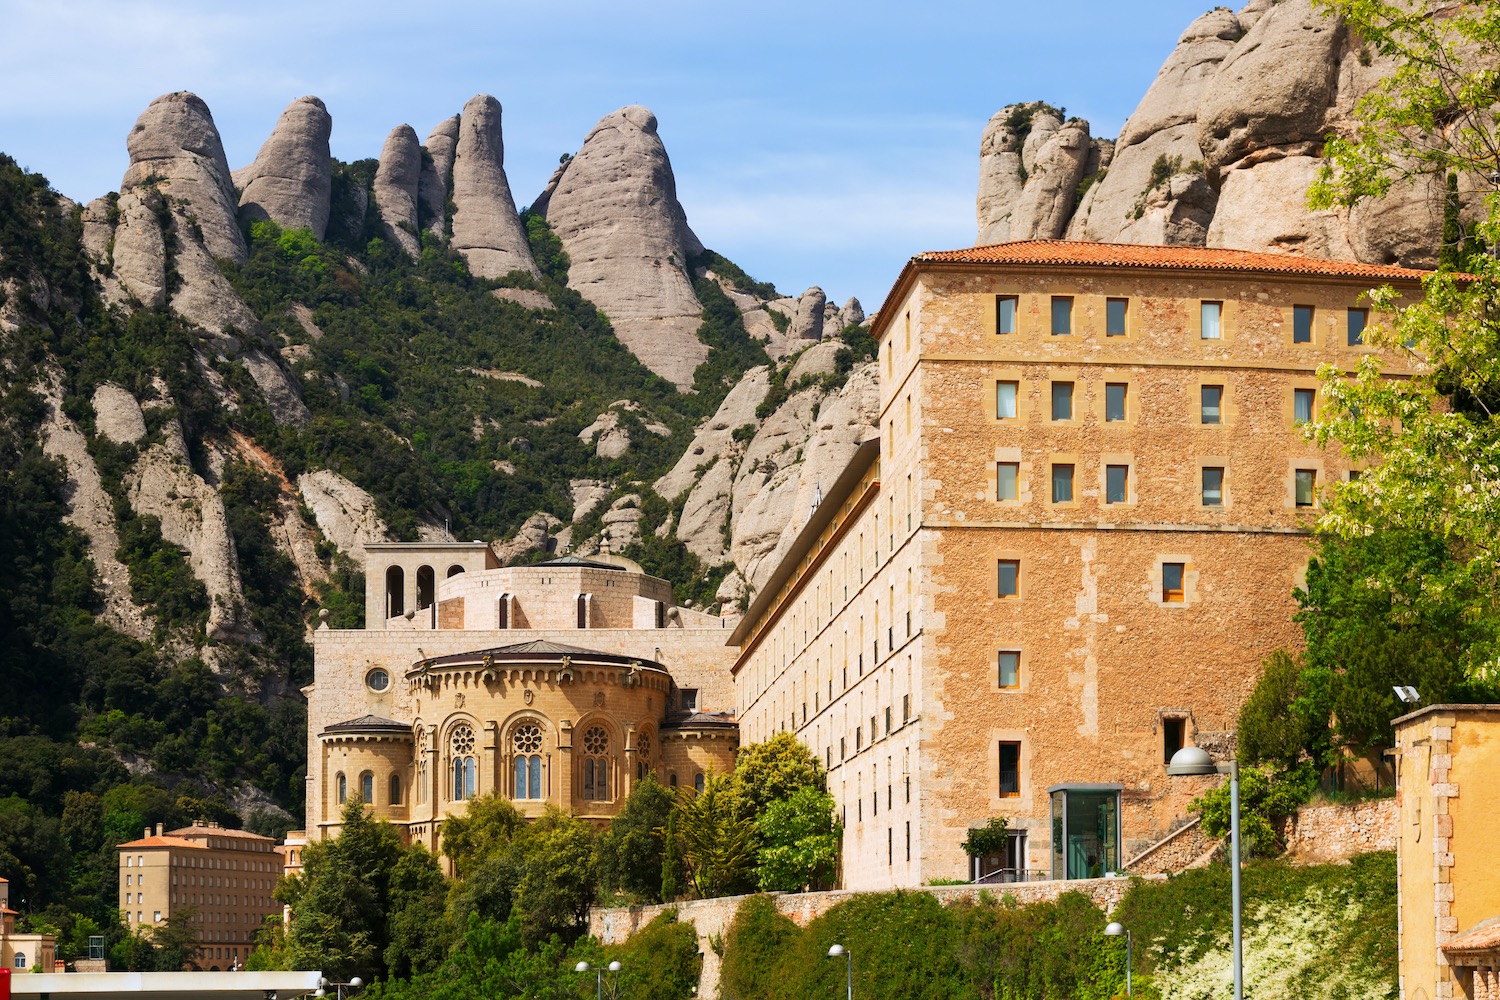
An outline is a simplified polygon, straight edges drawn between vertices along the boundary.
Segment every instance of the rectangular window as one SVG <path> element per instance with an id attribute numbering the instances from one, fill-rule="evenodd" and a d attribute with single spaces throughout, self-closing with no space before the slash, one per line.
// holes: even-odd
<path id="1" fill-rule="evenodd" d="M 1368 322 L 1368 310 L 1360 308 L 1350 308 L 1347 313 L 1347 346 L 1363 346 L 1363 334 Z"/>
<path id="2" fill-rule="evenodd" d="M 1073 301 L 1072 297 L 1064 296 L 1053 296 L 1051 300 L 1051 334 L 1055 336 L 1060 335 L 1068 335 L 1072 334 L 1071 323 L 1071 316 Z"/>
<path id="3" fill-rule="evenodd" d="M 1052 466 L 1051 489 L 1052 503 L 1058 503 L 1072 502 L 1074 494 L 1074 466 L 1070 464 L 1057 464 Z"/>
<path id="4" fill-rule="evenodd" d="M 1010 462 L 997 463 L 997 499 L 1001 501 L 1014 501 L 1018 499 L 1018 463 Z"/>
<path id="5" fill-rule="evenodd" d="M 1221 506 L 1223 501 L 1223 487 L 1224 469 L 1220 467 L 1205 467 L 1202 471 L 1201 503 L 1206 506 Z"/>
<path id="6" fill-rule="evenodd" d="M 1169 764 L 1174 754 L 1184 746 L 1185 719 L 1180 718 L 1166 718 L 1162 720 L 1163 744 L 1163 764 Z"/>
<path id="7" fill-rule="evenodd" d="M 888 735 L 892 730 L 892 709 L 888 705 L 884 710 L 885 731 Z"/>
<path id="8" fill-rule="evenodd" d="M 996 296 L 996 334 L 1001 335 L 1016 334 L 1016 321 L 1018 300 L 1016 296 L 1003 296 Z"/>
<path id="9" fill-rule="evenodd" d="M 1107 383 L 1106 387 L 1105 400 L 1105 421 L 1110 422 L 1123 422 L 1126 418 L 1127 394 L 1127 385 L 1123 383 Z"/>
<path id="10" fill-rule="evenodd" d="M 1021 743 L 1002 741 L 999 745 L 999 797 L 1014 797 L 1020 795 L 1020 761 Z"/>
<path id="11" fill-rule="evenodd" d="M 1052 382 L 1051 387 L 1051 419 L 1055 421 L 1071 420 L 1073 415 L 1073 398 L 1074 382 Z"/>
<path id="12" fill-rule="evenodd" d="M 998 419 L 1014 419 L 1017 415 L 1018 383 L 1013 381 L 1003 381 L 996 384 L 996 415 Z"/>
<path id="13" fill-rule="evenodd" d="M 1314 413 L 1314 406 L 1316 389 L 1294 389 L 1294 425 L 1302 425 L 1312 422 Z"/>
<path id="14" fill-rule="evenodd" d="M 1126 317 L 1128 300 L 1123 298 L 1111 298 L 1106 300 L 1106 337 L 1126 336 Z"/>
<path id="15" fill-rule="evenodd" d="M 1221 333 L 1221 322 L 1222 302 L 1201 302 L 1201 339 L 1220 339 Z"/>
<path id="16" fill-rule="evenodd" d="M 902 700 L 902 719 L 904 724 L 910 720 L 910 694 L 904 694 Z"/>
<path id="17" fill-rule="evenodd" d="M 998 653 L 998 686 L 1003 689 L 1019 688 L 1020 651 L 1003 650 Z"/>
<path id="18" fill-rule="evenodd" d="M 1295 506 L 1300 507 L 1310 507 L 1314 505 L 1316 490 L 1316 470 L 1295 470 Z"/>
<path id="19" fill-rule="evenodd" d="M 1128 499 L 1128 465 L 1107 465 L 1106 470 L 1106 504 L 1126 503 Z"/>
<path id="20" fill-rule="evenodd" d="M 1203 385 L 1201 389 L 1201 402 L 1200 415 L 1201 423 L 1206 425 L 1211 424 L 1217 425 L 1221 423 L 1223 387 L 1215 385 Z"/>
<path id="21" fill-rule="evenodd" d="M 998 597 L 1018 597 L 1019 560 L 1011 559 L 998 560 Z"/>
<path id="22" fill-rule="evenodd" d="M 1293 343 L 1312 343 L 1314 307 L 1298 305 L 1293 308 Z"/>
<path id="23" fill-rule="evenodd" d="M 1185 567 L 1183 563 L 1164 563 L 1162 567 L 1162 602 L 1167 603 L 1181 603 L 1185 602 L 1184 579 L 1184 571 Z"/>
<path id="24" fill-rule="evenodd" d="M 862 747 L 862 727 L 857 726 L 856 729 L 855 747 L 858 752 Z"/>

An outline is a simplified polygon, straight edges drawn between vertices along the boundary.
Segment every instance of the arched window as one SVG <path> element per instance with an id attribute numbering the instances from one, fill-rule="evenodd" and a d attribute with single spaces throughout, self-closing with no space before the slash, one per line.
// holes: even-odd
<path id="1" fill-rule="evenodd" d="M 608 763 L 609 737 L 607 730 L 602 726 L 596 725 L 587 730 L 583 738 L 584 757 L 583 762 L 583 798 L 587 801 L 605 801 L 609 799 Z"/>
<path id="2" fill-rule="evenodd" d="M 17 953 L 14 958 L 14 968 L 18 969 L 22 969 L 26 968 L 26 956 L 22 953 Z"/>
<path id="3" fill-rule="evenodd" d="M 421 610 L 429 607 L 435 602 L 435 574 L 432 567 L 423 565 L 417 569 L 417 609 Z"/>
<path id="4" fill-rule="evenodd" d="M 649 732 L 639 732 L 637 736 L 637 780 L 644 779 L 647 773 L 652 770 L 651 759 L 653 746 L 651 737 Z"/>
<path id="5" fill-rule="evenodd" d="M 678 778 L 675 772 L 669 773 L 669 787 L 676 788 L 678 785 Z"/>
<path id="6" fill-rule="evenodd" d="M 447 571 L 446 576 L 449 578 L 462 574 L 464 571 L 464 567 L 457 565 L 451 565 Z"/>
<path id="7" fill-rule="evenodd" d="M 477 778 L 476 741 L 473 729 L 465 722 L 453 728 L 450 739 L 450 745 L 452 756 L 451 773 L 452 779 L 452 799 L 463 800 L 473 797 L 476 793 Z"/>
<path id="8" fill-rule="evenodd" d="M 388 800 L 390 805 L 398 805 L 402 804 L 402 788 L 400 775 L 394 772 L 390 774 L 388 781 Z"/>
<path id="9" fill-rule="evenodd" d="M 514 798 L 520 800 L 537 800 L 542 798 L 542 759 L 540 753 L 542 746 L 542 729 L 536 722 L 524 722 L 515 728 L 512 735 L 512 747 L 514 751 Z"/>
<path id="10" fill-rule="evenodd" d="M 392 618 L 398 617 L 404 614 L 404 570 L 398 566 L 389 566 L 386 571 L 385 577 L 386 583 L 386 618 Z"/>
<path id="11" fill-rule="evenodd" d="M 705 777 L 703 773 L 699 772 L 694 779 L 694 785 L 696 793 L 702 793 L 705 788 Z"/>
<path id="12" fill-rule="evenodd" d="M 342 804 L 346 801 L 347 795 L 347 782 L 346 777 L 343 772 L 338 772 L 336 776 L 336 800 L 338 804 Z"/>
<path id="13" fill-rule="evenodd" d="M 415 768 L 415 801 L 420 804 L 425 803 L 427 799 L 429 785 L 428 770 L 428 756 L 426 750 L 427 731 L 425 727 L 419 725 L 416 729 L 414 754 L 416 763 Z"/>
<path id="14" fill-rule="evenodd" d="M 360 787 L 362 802 L 366 804 L 372 804 L 374 801 L 374 790 L 373 773 L 366 771 L 360 774 Z"/>

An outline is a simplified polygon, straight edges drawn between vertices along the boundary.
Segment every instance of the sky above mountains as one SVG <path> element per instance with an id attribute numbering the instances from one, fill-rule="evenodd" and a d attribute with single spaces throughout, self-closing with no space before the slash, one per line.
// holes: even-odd
<path id="1" fill-rule="evenodd" d="M 1042 98 L 1090 121 L 1094 135 L 1116 136 L 1186 26 L 1207 8 L 1203 0 L 1084 0 L 899 3 L 690 2 L 686 0 L 509 2 L 286 2 L 228 5 L 202 0 L 0 0 L 0 148 L 78 201 L 116 190 L 128 161 L 124 138 L 142 109 L 164 91 L 191 90 L 213 111 L 232 168 L 251 162 L 285 105 L 305 93 L 322 97 L 333 116 L 332 153 L 344 161 L 376 156 L 391 128 L 409 122 L 421 138 L 476 93 L 493 93 L 504 106 L 506 172 L 520 208 L 538 195 L 562 154 L 575 152 L 596 120 L 625 104 L 644 104 L 656 112 L 690 224 L 705 244 L 791 295 L 816 282 L 837 302 L 856 294 L 869 310 L 878 306 L 906 259 L 918 252 L 973 244 L 980 134 L 988 118 L 1004 104 Z"/>

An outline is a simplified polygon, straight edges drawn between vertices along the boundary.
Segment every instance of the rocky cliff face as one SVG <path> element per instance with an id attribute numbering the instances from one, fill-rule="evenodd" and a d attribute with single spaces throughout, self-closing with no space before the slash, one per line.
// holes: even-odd
<path id="1" fill-rule="evenodd" d="M 611 321 L 620 340 L 651 369 L 684 389 L 692 384 L 694 371 L 707 356 L 708 348 L 696 338 L 703 310 L 693 291 L 690 263 L 704 248 L 688 226 L 685 212 L 676 197 L 675 178 L 653 114 L 642 106 L 628 106 L 602 118 L 589 133 L 578 153 L 559 169 L 532 207 L 548 220 L 570 258 L 568 285 L 598 305 Z"/>
<path id="2" fill-rule="evenodd" d="M 1216 7 L 1190 24 L 1111 148 L 1088 138 L 1086 122 L 1061 123 L 1039 112 L 1030 114 L 1025 142 L 1018 141 L 1016 124 L 1033 105 L 1007 106 L 992 119 L 981 140 L 979 242 L 1056 237 L 1111 242 L 1213 246 L 1432 267 L 1441 226 L 1441 192 L 1420 181 L 1396 188 L 1386 197 L 1352 211 L 1311 212 L 1306 206 L 1306 191 L 1320 168 L 1323 136 L 1341 131 L 1357 99 L 1370 91 L 1394 67 L 1334 20 L 1313 9 L 1310 0 L 1254 0 L 1236 12 Z M 1057 139 L 1070 124 L 1075 131 L 1065 144 Z M 1082 158 L 1085 141 L 1095 150 Z"/>
<path id="3" fill-rule="evenodd" d="M 539 275 L 505 175 L 500 102 L 489 95 L 479 95 L 468 101 L 459 117 L 458 134 L 453 160 L 451 196 L 454 206 L 452 221 L 452 245 L 467 261 L 472 272 L 480 277 L 499 278 L 513 270 Z"/>
<path id="4" fill-rule="evenodd" d="M 307 228 L 320 240 L 325 236 L 330 213 L 331 175 L 330 139 L 332 120 L 323 101 L 314 96 L 305 96 L 291 103 L 285 110 L 252 164 L 233 173 L 234 184 L 241 189 L 239 205 L 242 216 L 251 220 L 268 218 L 284 228 L 293 229 Z"/>
<path id="5" fill-rule="evenodd" d="M 424 163 L 422 151 L 415 132 L 408 124 L 393 129 L 382 148 L 373 184 L 373 193 L 382 226 L 391 238 L 414 260 L 419 256 L 420 243 L 417 237 L 419 216 L 418 211 L 420 184 Z"/>
<path id="6" fill-rule="evenodd" d="M 126 140 L 131 160 L 120 187 L 117 218 L 112 228 L 106 199 L 98 199 L 85 209 L 85 248 L 91 253 L 106 296 L 121 304 L 167 305 L 206 334 L 209 355 L 237 359 L 245 366 L 275 417 L 284 423 L 301 424 L 308 415 L 293 381 L 267 351 L 264 327 L 219 271 L 219 258 L 243 264 L 249 254 L 239 225 L 235 192 L 219 134 L 206 104 L 194 94 L 180 91 L 157 98 L 138 119 Z"/>

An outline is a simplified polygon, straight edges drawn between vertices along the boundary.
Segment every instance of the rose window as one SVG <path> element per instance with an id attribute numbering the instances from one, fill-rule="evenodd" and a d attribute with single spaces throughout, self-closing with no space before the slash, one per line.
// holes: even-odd
<path id="1" fill-rule="evenodd" d="M 608 747 L 608 736 L 606 730 L 601 726 L 595 726 L 585 733 L 583 744 L 585 750 L 588 754 L 595 755 L 606 753 Z"/>
<path id="2" fill-rule="evenodd" d="M 652 744 L 650 734 L 642 732 L 637 735 L 637 746 L 639 755 L 643 757 L 649 757 L 652 750 Z"/>
<path id="3" fill-rule="evenodd" d="M 522 754 L 534 754 L 540 751 L 542 744 L 542 736 L 540 727 L 534 724 L 523 724 L 516 729 L 513 735 L 513 744 L 516 752 Z"/>
<path id="4" fill-rule="evenodd" d="M 460 725 L 454 729 L 451 738 L 451 744 L 453 752 L 456 756 L 470 755 L 474 753 L 476 743 L 473 729 L 466 725 Z"/>

